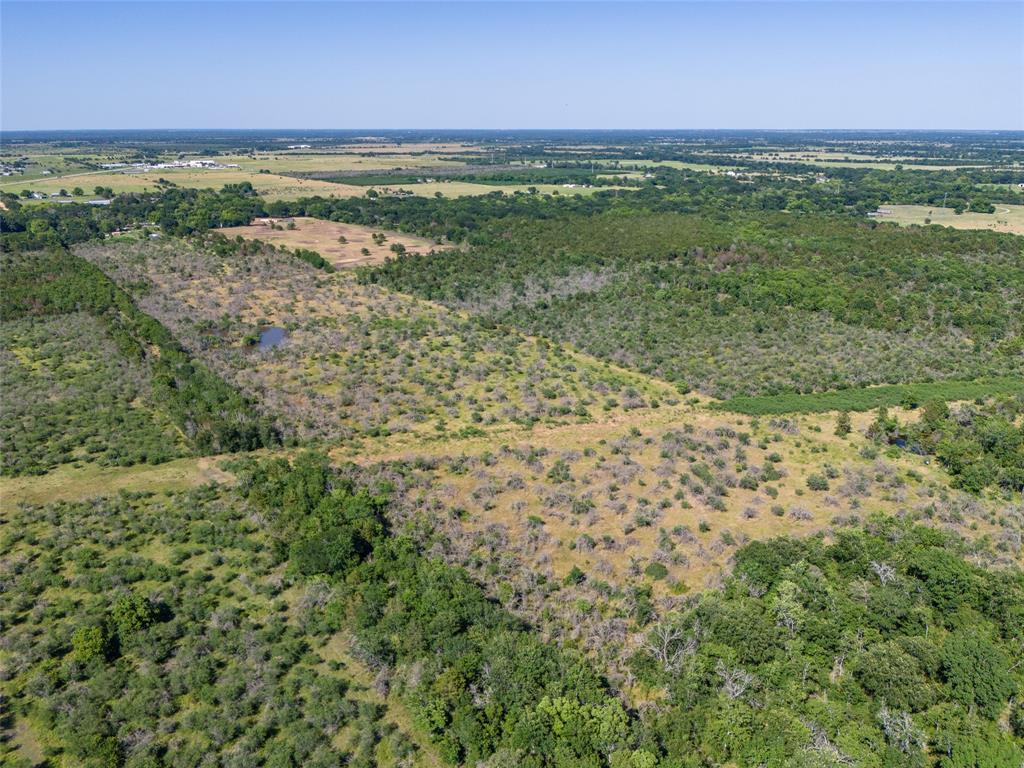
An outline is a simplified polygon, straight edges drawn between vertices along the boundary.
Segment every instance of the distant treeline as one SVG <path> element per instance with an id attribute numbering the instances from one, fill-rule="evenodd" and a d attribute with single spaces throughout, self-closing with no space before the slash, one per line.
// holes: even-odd
<path id="1" fill-rule="evenodd" d="M 15 195 L 3 195 L 7 210 L 0 210 L 0 249 L 25 250 L 84 241 L 145 223 L 175 236 L 213 228 L 248 224 L 254 217 L 303 215 L 412 232 L 448 241 L 474 243 L 474 237 L 490 221 L 519 217 L 541 219 L 593 214 L 615 209 L 653 212 L 693 212 L 726 221 L 737 212 L 831 213 L 860 217 L 884 204 L 917 204 L 984 212 L 994 211 L 993 203 L 1019 203 L 1019 195 L 1008 186 L 1024 179 L 1022 172 L 976 169 L 949 171 L 891 171 L 851 168 L 828 168 L 817 182 L 806 165 L 748 166 L 737 176 L 658 167 L 635 190 L 599 191 L 585 197 L 568 191 L 558 196 L 492 194 L 451 199 L 419 196 L 336 198 L 313 197 L 292 201 L 264 202 L 248 182 L 226 185 L 220 191 L 173 188 L 154 193 L 119 194 L 106 207 L 74 203 L 59 205 L 22 205 Z M 614 172 L 612 165 L 598 169 L 553 167 L 510 170 L 503 169 L 489 174 L 465 173 L 465 180 L 480 183 L 557 183 L 587 180 L 591 183 L 614 183 L 612 179 L 596 179 L 596 173 Z M 419 180 L 423 174 L 377 174 L 361 177 L 337 177 L 339 182 L 399 185 Z"/>
<path id="2" fill-rule="evenodd" d="M 539 167 L 505 166 L 493 170 L 486 165 L 468 171 L 461 169 L 424 169 L 416 174 L 408 172 L 357 174 L 346 173 L 338 174 L 320 172 L 297 175 L 302 178 L 312 178 L 339 183 L 367 186 L 391 186 L 420 183 L 427 179 L 438 179 L 496 185 L 509 184 L 546 184 L 585 183 L 593 185 L 608 185 L 618 183 L 608 175 L 623 174 L 627 172 L 590 164 L 578 167 Z"/>

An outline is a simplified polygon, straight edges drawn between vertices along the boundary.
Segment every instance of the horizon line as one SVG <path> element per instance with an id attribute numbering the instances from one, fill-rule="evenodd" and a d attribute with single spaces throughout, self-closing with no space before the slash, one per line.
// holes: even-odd
<path id="1" fill-rule="evenodd" d="M 915 132 L 1024 133 L 1024 127 L 1010 128 L 909 127 L 756 127 L 730 126 L 708 127 L 644 127 L 636 128 L 624 127 L 604 128 L 583 126 L 579 127 L 520 127 L 498 128 L 462 127 L 307 127 L 256 127 L 252 128 L 239 126 L 223 127 L 123 127 L 109 128 L 93 127 L 71 128 L 0 128 L 0 133 L 25 133 L 151 131 L 233 131 L 274 132 L 290 131 L 387 132 L 416 131 L 428 132 L 457 131 L 489 132 L 574 131 L 619 132 L 675 132 L 698 131 L 832 132 Z"/>

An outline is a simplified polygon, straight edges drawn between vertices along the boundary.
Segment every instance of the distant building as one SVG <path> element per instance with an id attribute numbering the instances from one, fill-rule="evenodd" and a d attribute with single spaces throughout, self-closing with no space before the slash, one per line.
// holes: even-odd
<path id="1" fill-rule="evenodd" d="M 192 160 L 182 160 L 152 165 L 144 165 L 142 170 L 158 169 L 162 170 L 167 169 L 187 168 L 194 169 L 218 169 L 235 168 L 240 167 L 236 164 L 222 164 L 214 160 L 206 159 L 194 159 Z"/>

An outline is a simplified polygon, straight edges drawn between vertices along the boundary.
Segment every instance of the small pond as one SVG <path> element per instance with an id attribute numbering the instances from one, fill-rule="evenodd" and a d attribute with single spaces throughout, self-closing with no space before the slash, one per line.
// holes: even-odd
<path id="1" fill-rule="evenodd" d="M 269 327 L 261 331 L 258 344 L 260 350 L 270 349 L 279 346 L 284 343 L 286 337 L 286 333 L 284 329 L 279 327 Z"/>

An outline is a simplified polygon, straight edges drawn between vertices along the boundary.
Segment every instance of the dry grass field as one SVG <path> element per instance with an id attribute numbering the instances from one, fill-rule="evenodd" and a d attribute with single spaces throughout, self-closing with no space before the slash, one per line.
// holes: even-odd
<path id="1" fill-rule="evenodd" d="M 315 195 L 345 197 L 365 195 L 365 187 L 254 172 L 240 168 L 207 170 L 171 169 L 142 173 L 97 172 L 77 173 L 66 176 L 50 176 L 32 181 L 8 181 L 3 183 L 3 189 L 19 192 L 23 189 L 51 194 L 63 189 L 70 191 L 75 187 L 80 187 L 87 193 L 83 199 L 91 198 L 93 188 L 99 186 L 111 188 L 115 193 L 157 191 L 157 181 L 165 179 L 183 187 L 220 189 L 226 184 L 251 182 L 258 193 L 269 200 L 288 200 Z"/>
<path id="2" fill-rule="evenodd" d="M 1024 205 L 1012 205 L 1000 203 L 995 205 L 996 212 L 992 214 L 976 213 L 969 211 L 958 215 L 952 209 L 917 205 L 884 205 L 883 209 L 892 213 L 876 217 L 882 221 L 890 221 L 904 226 L 933 224 L 960 229 L 978 229 L 1015 234 L 1024 235 Z"/>
<path id="3" fill-rule="evenodd" d="M 451 527 L 452 557 L 464 565 L 525 569 L 560 583 L 574 567 L 622 589 L 632 580 L 647 578 L 657 595 L 667 596 L 716 585 L 728 568 L 731 555 L 746 541 L 787 534 L 810 536 L 876 513 L 932 516 L 937 508 L 945 509 L 936 523 L 961 528 L 973 522 L 986 534 L 996 529 L 982 518 L 996 507 L 967 497 L 939 498 L 936 491 L 949 485 L 944 472 L 923 458 L 903 451 L 877 456 L 863 434 L 872 416 L 854 415 L 855 433 L 845 440 L 832 435 L 833 418 L 822 416 L 760 420 L 710 414 L 701 407 L 681 406 L 608 423 L 538 429 L 515 440 L 478 441 L 471 451 L 451 443 L 432 453 L 422 446 L 400 455 L 409 462 L 430 457 L 430 467 L 408 495 L 410 511 L 462 510 Z M 827 491 L 812 491 L 806 482 L 813 473 L 827 477 Z M 652 577 L 645 571 L 652 562 L 664 566 L 664 574 Z M 380 459 L 371 452 L 359 459 L 364 462 Z"/>
<path id="4" fill-rule="evenodd" d="M 400 245 L 407 251 L 423 253 L 451 248 L 446 244 L 439 244 L 423 237 L 393 232 L 384 232 L 360 225 L 342 223 L 306 217 L 295 217 L 287 219 L 258 219 L 248 226 L 225 228 L 218 230 L 227 237 L 241 236 L 247 239 L 264 241 L 293 248 L 302 248 L 315 250 L 336 267 L 343 268 L 380 263 L 394 254 L 391 246 Z M 383 235 L 386 239 L 380 242 L 373 239 L 373 235 Z"/>
<path id="5" fill-rule="evenodd" d="M 370 173 L 385 170 L 413 170 L 426 167 L 445 167 L 456 168 L 465 164 L 446 155 L 434 153 L 426 154 L 415 154 L 400 150 L 378 150 L 350 148 L 350 151 L 340 151 L 262 153 L 221 157 L 222 162 L 238 164 L 242 169 L 252 171 L 268 170 L 273 173 L 354 171 Z"/>
<path id="6" fill-rule="evenodd" d="M 378 455 L 372 449 L 353 458 L 397 487 L 393 526 L 414 531 L 428 529 L 442 533 L 430 553 L 473 573 L 505 607 L 537 625 L 547 637 L 579 647 L 603 661 L 628 690 L 627 661 L 644 636 L 628 620 L 638 601 L 650 601 L 658 615 L 681 609 L 696 593 L 721 586 L 737 551 L 747 542 L 781 536 L 834 538 L 836 532 L 868 523 L 877 515 L 911 519 L 989 543 L 1010 542 L 1001 554 L 978 555 L 987 562 L 1021 564 L 1020 550 L 1012 548 L 1024 515 L 1024 507 L 950 491 L 948 476 L 927 458 L 896 449 L 882 453 L 864 434 L 871 415 L 853 415 L 854 432 L 847 438 L 835 437 L 832 415 L 758 420 L 710 413 L 700 404 L 631 413 L 577 427 L 554 427 L 433 446 L 421 444 L 390 455 Z M 811 476 L 826 479 L 826 490 L 811 490 Z"/>

